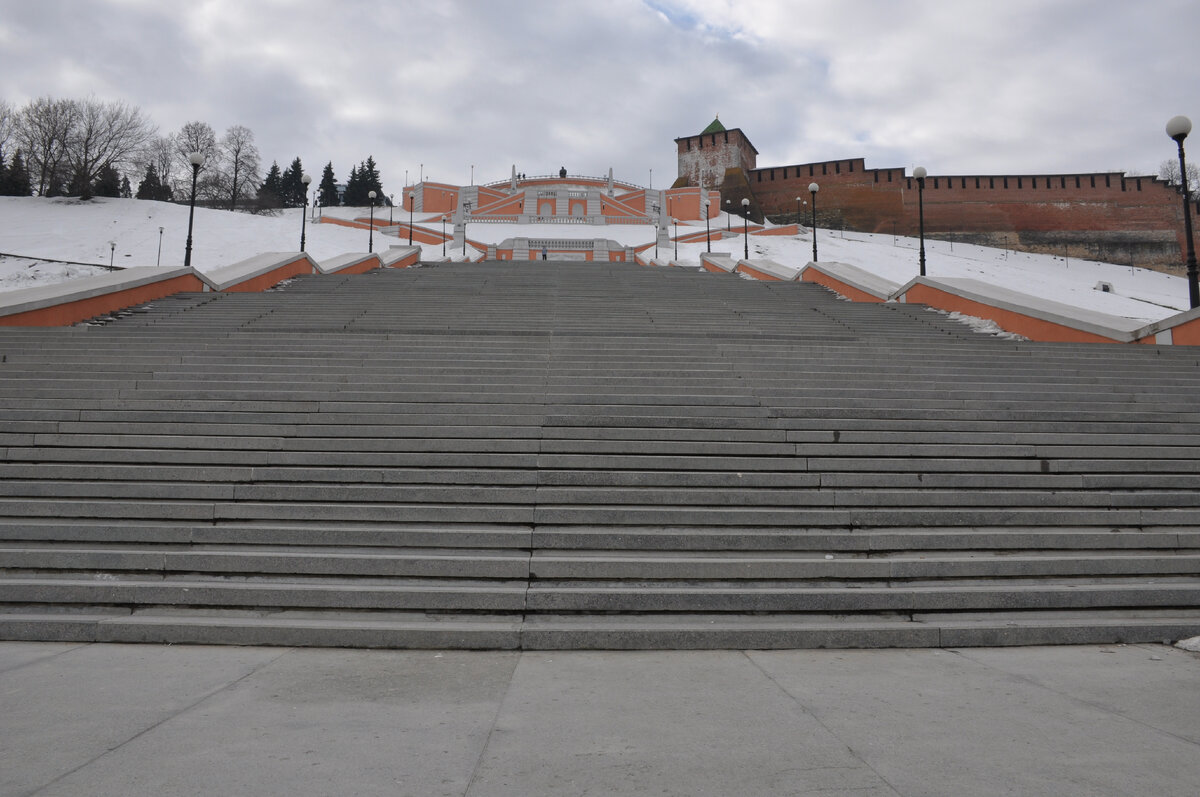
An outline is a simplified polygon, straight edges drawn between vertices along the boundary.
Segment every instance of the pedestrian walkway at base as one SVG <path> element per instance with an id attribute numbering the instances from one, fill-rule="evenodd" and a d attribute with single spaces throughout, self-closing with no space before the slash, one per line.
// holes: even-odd
<path id="1" fill-rule="evenodd" d="M 825 797 L 990 797 L 1003 794 L 1066 797 L 1134 797 L 1195 794 L 1200 775 L 1200 654 L 1154 645 L 959 650 L 594 652 L 417 651 L 207 647 L 0 642 L 0 793 L 10 797 L 190 797 L 197 794 L 302 797 L 333 795 L 444 795 L 456 797 L 558 797 L 581 794 L 768 797 L 811 793 Z"/>
<path id="2" fill-rule="evenodd" d="M 1033 343 L 988 337 L 920 306 L 844 302 L 813 283 L 739 281 L 700 271 L 541 261 L 451 265 L 296 278 L 265 293 L 176 293 L 98 327 L 0 329 L 0 638 L 327 646 L 473 648 L 769 648 L 980 645 L 1171 640 L 1200 634 L 1200 419 L 1197 350 L 1187 347 Z"/>

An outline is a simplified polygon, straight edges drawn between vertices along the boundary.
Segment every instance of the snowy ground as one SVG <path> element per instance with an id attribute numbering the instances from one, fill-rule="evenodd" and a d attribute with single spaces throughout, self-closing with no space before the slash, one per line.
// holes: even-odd
<path id="1" fill-rule="evenodd" d="M 38 258 L 108 265 L 111 241 L 116 243 L 114 264 L 120 266 L 152 266 L 159 262 L 159 227 L 163 227 L 161 266 L 182 266 L 187 230 L 187 206 L 138 200 L 94 199 L 85 203 L 68 199 L 0 198 L 0 253 L 25 257 L 0 257 L 0 290 L 16 289 L 103 273 L 101 269 L 43 262 Z M 938 241 L 927 241 L 927 273 L 932 277 L 967 277 L 1088 309 L 1147 322 L 1167 317 L 1187 308 L 1188 293 L 1185 279 L 1144 269 Z M 202 270 L 231 264 L 262 252 L 298 250 L 302 215 L 297 208 L 269 217 L 197 208 L 193 236 L 193 265 Z M 917 274 L 917 241 L 911 238 L 818 230 L 819 259 L 849 263 L 902 285 Z M 526 225 L 473 223 L 467 227 L 469 240 L 493 243 L 516 237 L 606 238 L 632 247 L 654 242 L 654 227 L 634 225 Z M 367 249 L 367 231 L 337 225 L 308 223 L 306 250 L 318 260 Z M 802 265 L 811 259 L 812 239 L 807 229 L 798 236 L 750 236 L 750 254 L 790 265 Z M 744 244 L 741 235 L 713 242 L 712 250 L 742 257 Z M 698 265 L 705 242 L 679 244 L 679 262 Z M 373 239 L 376 250 L 407 241 L 376 232 Z M 346 219 L 364 215 L 361 209 L 335 208 L 324 212 Z M 429 214 L 416 214 L 413 219 L 437 231 L 442 227 Z M 442 245 L 424 245 L 424 259 L 441 259 Z M 408 213 L 396 207 L 391 214 L 394 222 L 407 222 Z M 674 259 L 674 244 L 659 248 L 659 257 Z M 680 235 L 704 229 L 694 223 L 679 226 Z M 446 245 L 447 255 L 461 259 L 461 249 Z M 1112 294 L 1095 289 L 1100 281 L 1113 285 Z M 712 231 L 724 230 L 724 216 L 712 223 Z M 387 207 L 376 210 L 376 219 L 388 219 Z M 468 246 L 468 257 L 479 255 Z"/>

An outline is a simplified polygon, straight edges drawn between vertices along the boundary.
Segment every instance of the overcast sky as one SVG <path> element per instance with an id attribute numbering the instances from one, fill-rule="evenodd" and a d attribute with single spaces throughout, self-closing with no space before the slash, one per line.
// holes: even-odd
<path id="1" fill-rule="evenodd" d="M 315 179 L 330 160 L 340 181 L 370 153 L 378 161 L 385 190 L 398 191 L 406 175 L 456 183 L 483 182 L 506 178 L 512 165 L 531 176 L 559 170 L 600 176 L 612 165 L 618 178 L 664 188 L 677 176 L 673 138 L 698 133 L 718 113 L 726 127 L 741 127 L 759 151 L 759 167 L 863 156 L 869 167 L 926 166 L 931 174 L 1024 173 L 1118 170 L 1152 174 L 1175 147 L 1162 130 L 1169 117 L 1184 113 L 1200 123 L 1200 2 L 1191 0 L 529 0 L 0 0 L 0 98 L 18 107 L 39 96 L 125 100 L 142 108 L 166 134 L 190 120 L 208 121 L 219 134 L 234 123 L 251 127 L 264 160 L 286 165 L 298 154 Z"/>

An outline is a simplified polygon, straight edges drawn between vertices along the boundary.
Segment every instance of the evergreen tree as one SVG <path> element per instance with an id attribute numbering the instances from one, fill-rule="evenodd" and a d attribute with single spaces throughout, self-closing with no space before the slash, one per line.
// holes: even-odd
<path id="1" fill-rule="evenodd" d="M 119 198 L 121 189 L 120 176 L 111 164 L 106 163 L 101 168 L 97 175 L 95 182 L 91 186 L 92 193 L 96 196 Z"/>
<path id="2" fill-rule="evenodd" d="M 300 158 L 296 157 L 292 163 L 282 174 L 280 182 L 280 190 L 279 195 L 285 207 L 296 207 L 303 206 L 306 190 L 302 182 L 303 170 Z"/>
<path id="3" fill-rule="evenodd" d="M 381 184 L 379 172 L 373 157 L 369 155 L 365 162 L 362 164 L 359 172 L 363 185 L 364 199 L 369 191 L 374 190 L 382 204 L 384 196 L 384 192 Z"/>
<path id="4" fill-rule="evenodd" d="M 362 187 L 362 181 L 357 167 L 352 167 L 349 176 L 343 198 L 343 204 L 350 206 L 358 206 L 365 204 L 366 196 L 366 192 Z"/>
<path id="5" fill-rule="evenodd" d="M 120 198 L 127 199 L 132 198 L 132 191 L 130 182 L 127 176 L 123 175 L 121 179 L 120 188 Z"/>
<path id="6" fill-rule="evenodd" d="M 282 191 L 281 180 L 281 173 L 277 163 L 273 161 L 272 165 L 257 195 L 257 201 L 260 209 L 272 209 L 282 207 L 281 195 Z"/>
<path id="7" fill-rule="evenodd" d="M 0 196 L 7 196 L 11 195 L 10 190 L 10 171 L 3 158 L 0 156 Z"/>
<path id="8" fill-rule="evenodd" d="M 137 199 L 161 201 L 168 201 L 173 197 L 170 187 L 163 184 L 160 179 L 155 164 L 150 163 L 135 195 Z"/>
<path id="9" fill-rule="evenodd" d="M 323 207 L 336 206 L 340 203 L 334 173 L 331 162 L 329 162 L 324 169 L 319 186 L 319 196 L 318 200 Z"/>
<path id="10" fill-rule="evenodd" d="M 93 195 L 91 182 L 83 171 L 77 170 L 73 174 L 72 178 L 66 192 L 67 196 L 79 197 L 81 200 L 86 201 L 91 199 Z"/>
<path id="11" fill-rule="evenodd" d="M 7 172 L 7 183 L 4 195 L 15 196 L 30 196 L 32 192 L 31 178 L 20 149 L 15 152 L 11 165 Z"/>

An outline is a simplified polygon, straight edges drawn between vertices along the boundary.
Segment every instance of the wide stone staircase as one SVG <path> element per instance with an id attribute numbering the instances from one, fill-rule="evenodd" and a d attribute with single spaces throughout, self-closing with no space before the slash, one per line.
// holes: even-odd
<path id="1" fill-rule="evenodd" d="M 917 306 L 852 304 L 810 284 L 756 282 L 696 271 L 595 263 L 495 262 L 298 278 L 262 294 L 181 294 L 78 328 L 0 330 L 0 639 L 346 646 L 517 648 L 754 648 L 1028 644 L 1168 640 L 1200 634 L 1200 352 L 1190 347 L 1046 344 L 998 339 Z"/>

